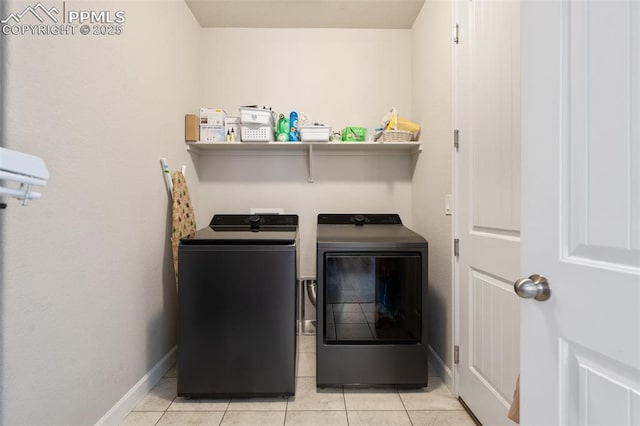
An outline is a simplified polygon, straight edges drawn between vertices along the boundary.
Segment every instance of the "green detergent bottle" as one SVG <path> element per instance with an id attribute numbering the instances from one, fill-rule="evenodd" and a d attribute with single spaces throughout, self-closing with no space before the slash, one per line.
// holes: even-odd
<path id="1" fill-rule="evenodd" d="M 283 115 L 285 114 L 280 114 L 279 117 L 276 130 L 277 134 L 277 141 L 289 141 L 289 120 Z"/>

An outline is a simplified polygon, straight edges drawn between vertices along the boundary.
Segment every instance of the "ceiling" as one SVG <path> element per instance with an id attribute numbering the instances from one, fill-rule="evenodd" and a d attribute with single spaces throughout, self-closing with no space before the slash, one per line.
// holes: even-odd
<path id="1" fill-rule="evenodd" d="M 388 29 L 410 29 L 425 0 L 185 0 L 201 27 L 280 28 L 365 28 Z"/>

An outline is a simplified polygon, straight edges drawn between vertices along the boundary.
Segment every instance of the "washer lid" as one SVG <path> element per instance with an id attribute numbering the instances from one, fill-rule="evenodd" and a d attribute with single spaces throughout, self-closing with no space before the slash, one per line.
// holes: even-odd
<path id="1" fill-rule="evenodd" d="M 239 231 L 248 230 L 266 230 L 288 228 L 297 228 L 298 222 L 298 215 L 285 215 L 273 214 L 257 215 L 235 214 L 219 214 L 213 216 L 209 226 L 218 230 L 235 230 Z"/>
<path id="2" fill-rule="evenodd" d="M 335 247 L 339 246 L 344 248 L 359 247 L 367 247 L 372 249 L 413 248 L 427 247 L 427 241 L 421 236 L 403 225 L 398 214 L 364 214 L 360 215 L 350 214 L 320 214 L 318 218 L 317 233 L 317 247 Z"/>

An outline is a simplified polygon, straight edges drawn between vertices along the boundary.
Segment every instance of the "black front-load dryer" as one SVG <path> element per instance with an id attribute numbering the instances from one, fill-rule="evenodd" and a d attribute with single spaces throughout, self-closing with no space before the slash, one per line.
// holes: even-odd
<path id="1" fill-rule="evenodd" d="M 293 395 L 295 390 L 296 343 L 296 280 L 298 235 L 297 231 L 298 219 L 297 215 L 215 215 L 209 226 L 182 240 L 179 247 L 178 286 L 178 313 L 177 392 L 180 397 L 213 397 Z"/>
<path id="2" fill-rule="evenodd" d="M 397 214 L 319 214 L 317 232 L 317 385 L 322 386 L 353 386 L 396 385 L 411 387 L 427 387 L 427 305 L 428 245 L 424 238 L 404 226 Z"/>

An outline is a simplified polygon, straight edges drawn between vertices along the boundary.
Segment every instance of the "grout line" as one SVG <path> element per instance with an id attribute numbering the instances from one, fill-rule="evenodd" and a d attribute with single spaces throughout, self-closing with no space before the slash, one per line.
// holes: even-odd
<path id="1" fill-rule="evenodd" d="M 344 386 L 340 386 L 343 398 L 345 410 L 324 410 L 320 409 L 302 410 L 308 412 L 317 412 L 321 413 L 329 411 L 341 411 L 345 413 L 347 425 L 351 424 L 348 417 L 349 411 L 353 412 L 360 411 L 372 411 L 370 410 L 349 410 L 347 406 L 345 388 Z M 185 412 L 189 411 L 200 412 L 210 412 L 223 413 L 219 425 L 223 422 L 230 410 L 231 400 L 230 398 L 224 410 L 179 410 L 174 412 Z M 155 426 L 159 423 L 166 413 L 170 413 L 169 409 L 173 403 L 178 399 L 177 394 L 171 401 L 165 410 L 161 411 L 151 411 L 145 410 L 140 412 L 161 413 L 160 418 L 156 421 Z M 400 389 L 395 385 L 393 388 L 400 399 L 406 415 L 412 425 L 414 424 L 405 403 L 400 394 Z M 457 411 L 464 411 L 468 413 L 465 408 L 461 403 L 461 407 L 456 409 L 446 408 L 437 409 L 415 410 L 413 411 L 448 411 L 452 412 Z M 283 426 L 286 423 L 289 412 L 297 412 L 300 410 L 289 410 L 289 403 L 292 397 L 287 397 L 284 412 Z M 317 376 L 296 376 L 296 386 L 301 378 L 307 379 L 313 377 L 317 388 Z M 268 411 L 281 412 L 284 410 L 241 410 L 244 412 L 263 412 Z M 298 356 L 302 353 L 315 353 L 313 352 L 298 352 Z M 396 410 L 383 410 L 386 411 L 398 411 Z M 173 377 L 168 379 L 177 379 Z M 133 409 L 130 413 L 135 411 Z"/>
<path id="2" fill-rule="evenodd" d="M 177 394 L 176 397 L 173 398 L 167 407 L 163 412 L 161 416 L 160 416 L 158 420 L 154 425 L 154 426 L 157 425 L 164 416 L 168 411 L 168 410 L 176 399 L 177 399 Z M 164 377 L 163 378 L 164 380 Z"/>
<path id="3" fill-rule="evenodd" d="M 395 386 L 396 392 L 403 406 L 405 412 L 412 426 L 413 426 L 413 422 L 407 408 L 401 395 L 400 394 L 398 387 L 399 386 Z"/>
<path id="4" fill-rule="evenodd" d="M 226 410 L 223 414 L 223 415 L 220 420 L 219 425 L 219 426 L 222 425 L 223 422 L 225 417 L 226 417 L 227 412 Z"/>
<path id="5" fill-rule="evenodd" d="M 349 411 L 347 406 L 346 397 L 344 386 L 341 386 L 343 396 L 343 400 L 345 408 L 345 414 L 347 421 L 347 426 L 349 426 L 349 417 L 348 415 Z"/>
<path id="6" fill-rule="evenodd" d="M 165 410 L 154 424 L 154 426 L 156 426 L 160 421 L 165 414 L 166 412 Z"/>

